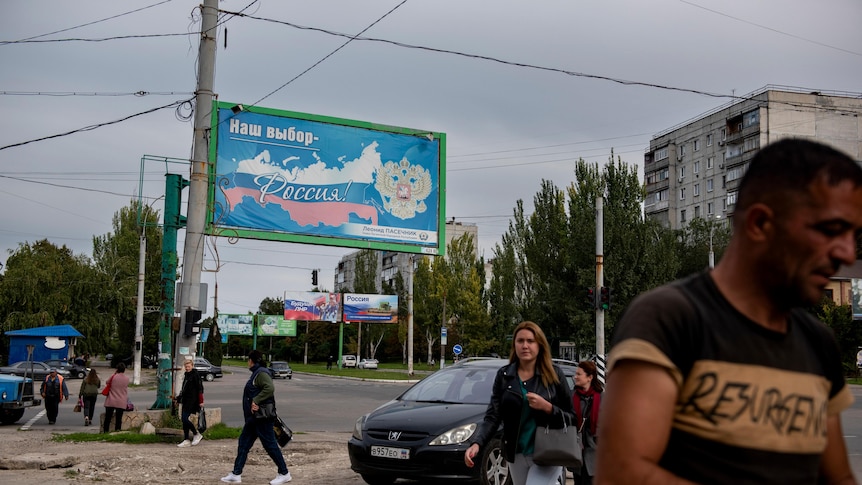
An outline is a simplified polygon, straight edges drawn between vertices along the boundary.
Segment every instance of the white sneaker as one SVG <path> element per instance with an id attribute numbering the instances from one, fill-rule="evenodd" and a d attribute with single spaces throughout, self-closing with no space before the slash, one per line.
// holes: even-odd
<path id="1" fill-rule="evenodd" d="M 227 483 L 240 483 L 242 482 L 241 475 L 236 475 L 231 472 L 226 476 L 221 478 L 221 481 Z"/>
<path id="2" fill-rule="evenodd" d="M 198 433 L 199 434 L 195 434 L 191 443 L 192 446 L 198 445 L 199 443 L 203 438 L 202 434 Z"/>
<path id="3" fill-rule="evenodd" d="M 277 474 L 276 478 L 271 481 L 270 480 L 270 485 L 278 485 L 286 483 L 292 480 L 292 478 L 289 472 L 283 475 L 279 474 Z"/>
<path id="4" fill-rule="evenodd" d="M 181 447 L 188 447 L 192 445 L 191 441 L 187 440 L 185 440 L 176 446 Z"/>

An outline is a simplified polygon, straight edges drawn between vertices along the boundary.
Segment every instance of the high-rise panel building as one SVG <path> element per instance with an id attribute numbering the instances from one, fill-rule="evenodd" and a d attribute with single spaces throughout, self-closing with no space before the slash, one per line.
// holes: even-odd
<path id="1" fill-rule="evenodd" d="M 732 217 L 740 181 L 751 159 L 760 147 L 786 137 L 799 137 L 813 139 L 830 145 L 862 161 L 862 94 L 830 91 L 817 91 L 781 86 L 768 86 L 655 135 L 644 157 L 644 179 L 646 191 L 645 215 L 658 220 L 668 227 L 676 229 L 684 227 L 694 218 L 723 219 Z"/>

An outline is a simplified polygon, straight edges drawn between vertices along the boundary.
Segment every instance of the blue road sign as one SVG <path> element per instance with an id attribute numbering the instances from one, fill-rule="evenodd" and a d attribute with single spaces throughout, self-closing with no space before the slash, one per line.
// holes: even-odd
<path id="1" fill-rule="evenodd" d="M 453 346 L 453 352 L 456 356 L 461 354 L 463 349 L 462 350 L 462 346 L 459 344 L 457 344 Z"/>

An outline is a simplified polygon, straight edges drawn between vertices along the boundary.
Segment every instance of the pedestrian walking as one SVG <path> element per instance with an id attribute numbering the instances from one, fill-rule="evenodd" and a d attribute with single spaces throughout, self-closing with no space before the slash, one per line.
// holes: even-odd
<path id="1" fill-rule="evenodd" d="M 59 375 L 56 368 L 51 367 L 49 374 L 42 383 L 40 393 L 43 399 L 49 424 L 51 425 L 55 424 L 58 415 L 59 405 L 64 399 L 68 399 L 69 393 L 63 376 Z"/>
<path id="2" fill-rule="evenodd" d="M 856 483 L 849 463 L 840 414 L 854 399 L 846 382 L 839 349 L 831 330 L 802 308 L 821 301 L 826 286 L 841 267 L 857 261 L 857 237 L 862 229 L 862 170 L 853 158 L 815 141 L 788 138 L 768 145 L 754 155 L 739 186 L 732 219 L 733 233 L 729 246 L 716 267 L 648 292 L 632 301 L 614 330 L 599 426 L 598 469 L 595 481 L 600 484 L 731 483 L 773 484 Z"/>
<path id="3" fill-rule="evenodd" d="M 128 391 L 129 379 L 125 374 L 125 364 L 119 363 L 114 374 L 107 381 L 106 385 L 109 389 L 105 402 L 105 417 L 103 425 L 103 432 L 108 434 L 112 417 L 115 417 L 115 431 L 120 431 L 122 428 L 122 417 L 128 405 Z"/>
<path id="4" fill-rule="evenodd" d="M 186 356 L 184 363 L 184 368 L 185 372 L 183 380 L 182 389 L 176 400 L 181 406 L 181 419 L 183 426 L 184 440 L 176 446 L 180 447 L 197 446 L 203 437 L 198 431 L 194 423 L 190 420 L 190 416 L 202 412 L 202 407 L 204 400 L 203 384 L 199 374 L 194 367 L 193 356 Z"/>
<path id="5" fill-rule="evenodd" d="M 232 483 L 242 483 L 241 475 L 249 452 L 255 441 L 260 438 L 261 444 L 278 468 L 277 476 L 270 481 L 270 485 L 280 485 L 288 482 L 292 479 L 276 439 L 273 426 L 275 409 L 274 386 L 271 373 L 264 364 L 261 352 L 253 349 L 248 355 L 248 367 L 252 374 L 244 387 L 242 401 L 242 405 L 245 422 L 238 441 L 237 454 L 233 469 L 229 474 L 221 478 L 221 482 Z"/>
<path id="6" fill-rule="evenodd" d="M 503 453 L 509 467 L 509 472 L 513 485 L 553 485 L 560 475 L 561 467 L 538 465 L 532 461 L 536 430 L 546 426 L 561 428 L 574 421 L 572 395 L 561 369 L 552 363 L 550 345 L 542 329 L 535 322 L 525 321 L 518 325 L 513 334 L 509 364 L 499 369 L 496 375 L 489 404 L 484 419 L 471 439 L 464 455 L 465 465 L 472 468 L 480 451 L 498 431 L 501 424 L 503 428 Z"/>
<path id="7" fill-rule="evenodd" d="M 84 422 L 85 426 L 89 426 L 92 422 L 95 406 L 101 386 L 101 382 L 95 369 L 91 369 L 86 377 L 82 381 L 81 387 L 79 391 L 79 397 L 82 401 L 82 411 L 84 415 Z"/>

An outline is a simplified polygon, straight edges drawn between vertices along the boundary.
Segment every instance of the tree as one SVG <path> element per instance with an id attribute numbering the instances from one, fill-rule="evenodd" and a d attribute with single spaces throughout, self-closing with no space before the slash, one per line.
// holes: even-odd
<path id="1" fill-rule="evenodd" d="M 3 312 L 3 330 L 12 330 L 64 324 L 70 324 L 87 337 L 78 341 L 77 351 L 97 353 L 107 346 L 112 335 L 112 320 L 106 316 L 103 302 L 99 296 L 104 284 L 86 256 L 76 255 L 66 246 L 58 247 L 46 240 L 41 240 L 34 243 L 23 243 L 7 258 L 4 278 L 0 284 L 0 308 Z M 2 353 L 8 355 L 8 340 L 4 337 Z"/>
<path id="2" fill-rule="evenodd" d="M 144 304 L 154 306 L 161 303 L 161 273 L 162 233 L 158 226 L 159 212 L 133 199 L 128 206 L 121 208 L 112 218 L 113 232 L 93 238 L 93 259 L 95 268 L 104 283 L 100 293 L 106 315 L 115 325 L 116 338 L 110 350 L 119 355 L 130 355 L 134 346 L 136 322 L 140 243 L 141 231 L 145 231 L 147 245 L 145 257 L 145 291 Z M 158 314 L 144 314 L 144 354 L 155 354 L 158 338 Z"/>

